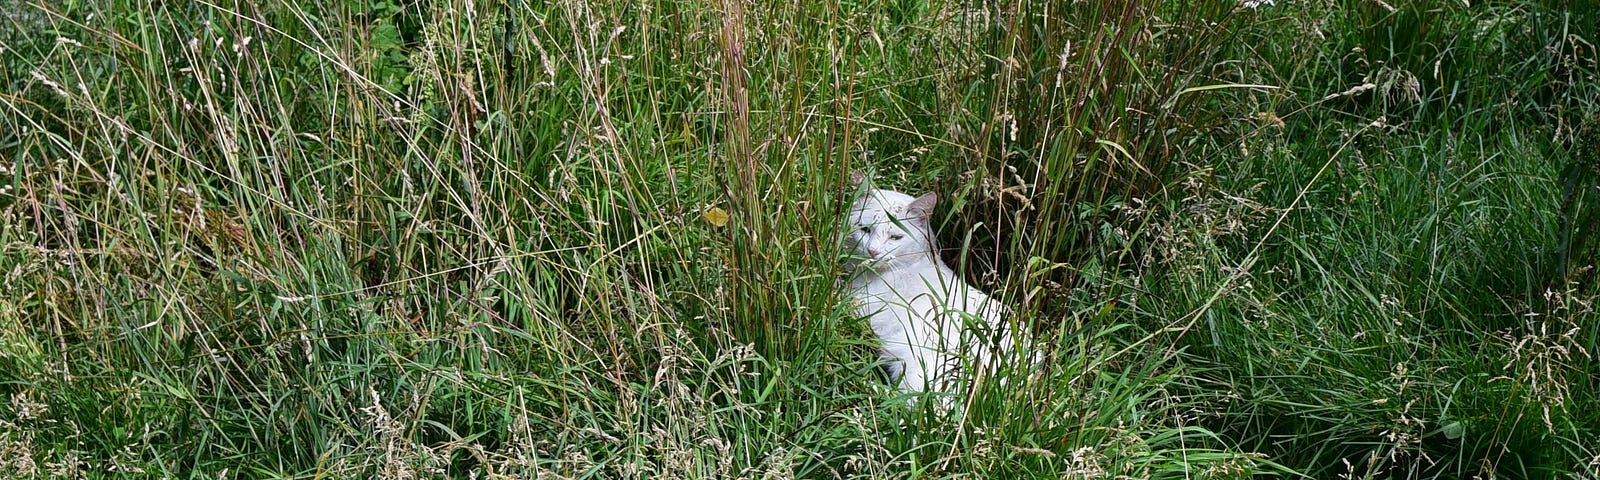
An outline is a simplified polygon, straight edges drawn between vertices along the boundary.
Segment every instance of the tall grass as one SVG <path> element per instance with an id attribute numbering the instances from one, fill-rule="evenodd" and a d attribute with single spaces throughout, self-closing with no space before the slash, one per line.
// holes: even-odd
<path id="1" fill-rule="evenodd" d="M 1593 202 L 1592 131 L 1598 109 L 1593 13 L 1543 4 L 1269 5 L 1251 9 L 1232 2 L 972 4 L 951 1 L 742 3 L 738 2 L 194 2 L 10 0 L 0 21 L 0 177 L 0 473 L 7 477 L 760 478 L 874 477 L 1237 478 L 1256 476 L 1593 477 L 1596 461 Z M 858 170 L 888 189 L 941 192 L 935 223 L 951 265 L 1014 308 L 1048 359 L 1039 369 L 979 375 L 956 413 L 912 402 L 883 385 L 871 333 L 842 301 L 838 224 Z"/>
<path id="2" fill-rule="evenodd" d="M 1214 171 L 1216 192 L 1197 194 L 1176 220 L 1174 272 L 1152 287 L 1159 311 L 1203 313 L 1182 343 L 1240 396 L 1207 425 L 1313 477 L 1510 478 L 1593 477 L 1596 463 L 1594 399 L 1593 283 L 1584 280 L 1596 257 L 1565 240 L 1592 232 L 1574 191 L 1595 188 L 1576 131 L 1596 117 L 1596 59 L 1576 49 L 1594 35 L 1590 12 L 1520 4 L 1469 8 L 1448 4 L 1420 4 L 1389 10 L 1375 3 L 1354 8 L 1291 7 L 1274 21 L 1288 28 L 1258 32 L 1254 50 L 1276 76 L 1251 81 L 1292 87 L 1261 130 L 1239 144 L 1261 160 L 1219 163 Z"/>

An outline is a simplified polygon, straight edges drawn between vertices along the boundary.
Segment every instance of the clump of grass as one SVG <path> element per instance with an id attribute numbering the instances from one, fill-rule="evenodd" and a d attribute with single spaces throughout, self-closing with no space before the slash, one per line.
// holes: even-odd
<path id="1" fill-rule="evenodd" d="M 14 80 L 6 101 L 5 289 L 6 423 L 26 429 L 3 445 L 29 461 L 6 464 L 17 475 L 120 475 L 443 476 L 896 476 L 959 471 L 1163 475 L 1206 464 L 1231 477 L 1256 469 L 1258 457 L 1228 453 L 1225 441 L 1180 419 L 1174 387 L 1190 380 L 1171 356 L 1120 359 L 1086 326 L 1053 374 L 1022 393 L 989 388 L 962 420 L 906 408 L 875 380 L 872 347 L 862 325 L 837 304 L 837 226 L 847 174 L 869 155 L 961 146 L 965 160 L 932 150 L 922 172 L 955 172 L 962 162 L 1004 160 L 1006 112 L 1020 104 L 1017 63 L 980 60 L 1003 48 L 1047 70 L 1044 48 L 1011 48 L 1019 25 L 1048 25 L 1046 43 L 1092 33 L 1029 10 L 979 11 L 952 4 L 902 5 L 892 12 L 839 2 L 759 12 L 737 5 L 555 3 L 544 5 L 342 3 L 316 12 L 285 4 L 167 5 L 114 3 L 21 5 L 60 39 L 8 43 L 4 65 Z M 976 68 L 1006 70 L 999 83 L 976 82 L 960 68 L 918 79 L 901 69 L 925 53 Z M 885 115 L 993 88 L 945 114 Z M 1102 49 L 1141 57 L 1157 42 L 1122 39 Z M 1111 27 L 1128 20 L 1099 5 L 1078 13 Z M 935 84 L 943 96 L 884 90 L 919 82 Z M 1057 149 L 1057 163 L 1077 157 Z"/>
<path id="2" fill-rule="evenodd" d="M 970 5 L 952 1 L 804 4 L 559 2 L 536 4 L 337 2 L 314 9 L 283 3 L 194 4 L 109 1 L 7 3 L 0 43 L 0 357 L 0 474 L 17 477 L 202 476 L 439 478 L 1187 477 L 1580 474 L 1594 459 L 1593 360 L 1591 202 L 1584 179 L 1536 158 L 1584 163 L 1582 124 L 1596 113 L 1589 15 L 1534 6 L 1347 8 L 1302 4 L 1250 8 L 1227 2 Z M 950 263 L 1015 307 L 1048 359 L 1039 371 L 1013 367 L 977 377 L 957 414 L 908 401 L 882 384 L 870 331 L 840 303 L 838 226 L 854 170 L 872 171 L 886 188 L 941 191 L 937 223 Z M 1515 59 L 1504 70 L 1474 58 Z"/>
<path id="3" fill-rule="evenodd" d="M 1580 406 L 1594 398 L 1593 383 L 1583 371 L 1593 363 L 1594 338 L 1568 308 L 1593 301 L 1593 292 L 1566 279 L 1575 257 L 1564 240 L 1575 230 L 1562 192 L 1575 178 L 1561 168 L 1581 152 L 1565 140 L 1571 126 L 1598 111 L 1592 95 L 1594 63 L 1568 51 L 1568 45 L 1593 35 L 1582 15 L 1527 5 L 1471 10 L 1450 6 L 1327 10 L 1315 5 L 1289 6 L 1275 21 L 1298 29 L 1257 32 L 1266 78 L 1258 81 L 1291 86 L 1275 112 L 1239 145 L 1251 154 L 1212 169 L 1213 191 L 1202 190 L 1167 224 L 1170 276 L 1158 276 L 1153 292 L 1175 302 L 1149 304 L 1167 315 L 1194 315 L 1196 328 L 1180 342 L 1218 379 L 1240 392 L 1213 424 L 1225 436 L 1250 440 L 1247 447 L 1317 477 L 1441 477 L 1583 475 L 1597 450 L 1588 439 L 1598 423 Z"/>

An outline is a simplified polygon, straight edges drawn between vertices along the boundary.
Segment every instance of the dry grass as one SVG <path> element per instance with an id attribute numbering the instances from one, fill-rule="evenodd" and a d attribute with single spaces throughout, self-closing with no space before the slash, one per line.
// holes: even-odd
<path id="1" fill-rule="evenodd" d="M 481 2 L 167 3 L 132 0 L 57 3 L 10 0 L 0 13 L 0 476 L 20 478 L 172 477 L 451 478 L 1245 478 L 1259 475 L 1434 478 L 1592 476 L 1600 418 L 1581 406 L 1595 401 L 1593 196 L 1581 145 L 1598 109 L 1592 15 L 1537 5 L 1255 5 L 1221 2 L 968 5 L 940 0 L 872 3 Z M 1016 308 L 1051 359 L 1043 375 L 980 384 L 959 416 L 908 407 L 878 380 L 870 331 L 839 304 L 838 225 L 852 171 L 868 171 L 888 187 L 942 193 L 935 224 L 951 264 Z"/>

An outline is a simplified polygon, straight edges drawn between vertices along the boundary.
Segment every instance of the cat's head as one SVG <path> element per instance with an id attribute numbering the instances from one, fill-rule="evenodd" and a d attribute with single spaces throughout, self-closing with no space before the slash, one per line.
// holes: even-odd
<path id="1" fill-rule="evenodd" d="M 906 261 L 930 258 L 934 247 L 933 237 L 929 223 L 937 197 L 931 192 L 915 198 L 903 193 L 887 190 L 869 189 L 853 206 L 846 228 L 850 229 L 848 237 L 849 245 L 856 255 L 867 259 L 868 264 L 879 269 Z"/>

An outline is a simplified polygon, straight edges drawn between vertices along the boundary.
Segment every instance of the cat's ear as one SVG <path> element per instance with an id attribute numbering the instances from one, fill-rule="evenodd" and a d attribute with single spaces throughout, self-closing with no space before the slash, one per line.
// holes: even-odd
<path id="1" fill-rule="evenodd" d="M 907 207 L 906 211 L 908 216 L 916 220 L 925 224 L 930 220 L 937 198 L 934 192 L 929 192 L 914 199 Z"/>

